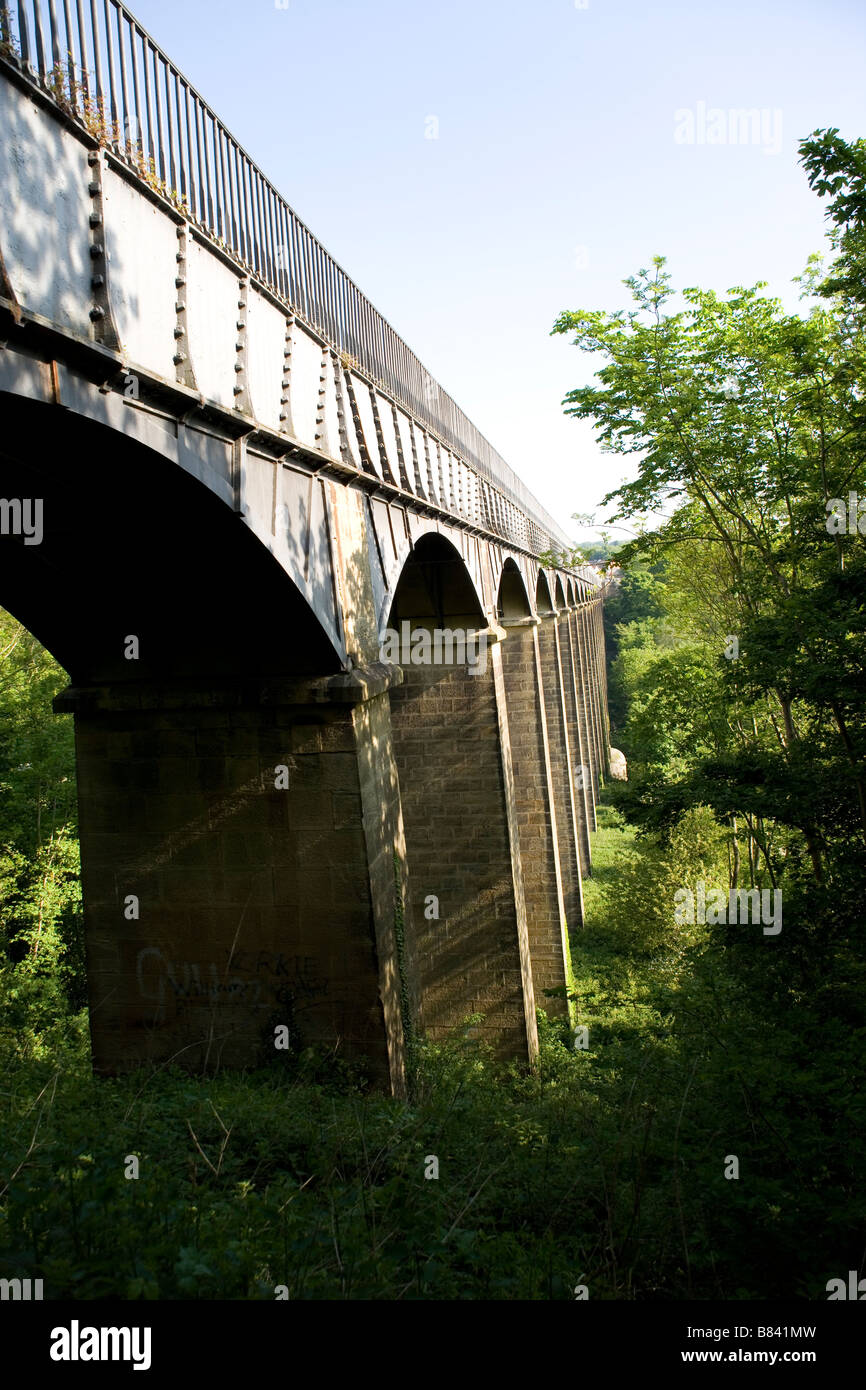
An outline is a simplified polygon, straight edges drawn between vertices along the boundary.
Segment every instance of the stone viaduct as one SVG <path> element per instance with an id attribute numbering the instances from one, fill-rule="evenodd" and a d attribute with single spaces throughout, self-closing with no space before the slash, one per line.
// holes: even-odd
<path id="1" fill-rule="evenodd" d="M 579 928 L 598 789 L 609 766 L 600 582 L 593 570 L 555 568 L 569 540 L 279 196 L 201 98 L 121 4 L 30 3 L 0 9 L 0 601 L 59 659 L 71 681 L 54 708 L 74 714 L 93 1065 L 105 1073 L 171 1057 L 193 1069 L 261 1062 L 283 1023 L 292 1046 L 324 1045 L 368 1061 L 372 1076 L 403 1094 L 413 1038 L 443 1038 L 470 1016 L 500 1056 L 531 1061 L 537 1049 L 536 1008 L 566 1014 L 570 929 Z"/>

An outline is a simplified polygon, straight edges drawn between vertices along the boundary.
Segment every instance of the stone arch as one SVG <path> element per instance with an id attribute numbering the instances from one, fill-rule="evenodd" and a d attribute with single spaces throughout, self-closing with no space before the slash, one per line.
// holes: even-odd
<path id="1" fill-rule="evenodd" d="M 333 1045 L 336 1038 L 348 1056 L 366 1057 L 378 1079 L 399 1078 L 399 998 L 382 922 L 393 932 L 395 788 L 387 777 L 387 706 L 376 673 L 342 673 L 339 653 L 292 576 L 218 492 L 157 449 L 74 412 L 5 394 L 0 460 L 0 495 L 44 498 L 44 541 L 29 547 L 10 536 L 0 544 L 0 599 L 56 657 L 74 681 L 54 707 L 75 717 L 82 876 L 94 1068 L 106 1072 L 178 1056 L 184 1066 L 247 1066 L 260 1056 L 271 1014 L 287 1019 L 293 1046 Z M 128 892 L 142 904 L 141 918 L 127 921 L 119 908 Z M 124 661 L 124 638 L 131 633 L 141 636 L 141 659 Z M 303 989 L 285 974 L 290 961 L 304 961 Z"/>
<path id="2" fill-rule="evenodd" d="M 0 447 L 0 495 L 41 498 L 45 531 L 40 544 L 29 546 L 9 536 L 0 549 L 0 601 L 55 656 L 77 685 L 108 681 L 274 678 L 338 673 L 342 664 L 335 644 L 289 574 L 214 488 L 156 449 L 88 417 L 16 396 L 3 396 L 4 431 Z M 124 657 L 124 641 L 131 634 L 139 637 L 139 660 Z"/>
<path id="3" fill-rule="evenodd" d="M 532 610 L 524 579 L 515 561 L 508 557 L 504 563 L 498 588 L 497 603 L 497 614 L 500 619 L 509 619 L 514 620 L 531 616 Z"/>
<path id="4" fill-rule="evenodd" d="M 421 536 L 408 554 L 391 597 L 386 626 L 397 628 L 401 622 L 409 620 L 414 626 L 430 629 L 462 627 L 473 631 L 486 626 L 482 605 L 470 573 L 461 554 L 454 545 L 438 532 L 432 531 Z"/>
<path id="5" fill-rule="evenodd" d="M 555 604 L 557 611 L 563 610 L 566 605 L 564 588 L 561 576 L 557 574 L 555 582 L 554 592 Z"/>
<path id="6" fill-rule="evenodd" d="M 539 569 L 536 587 L 535 604 L 537 613 L 541 615 L 554 612 L 554 607 L 549 582 L 543 570 Z"/>
<path id="7" fill-rule="evenodd" d="M 387 626 L 391 620 L 397 593 L 407 566 L 413 562 L 419 549 L 422 555 L 440 542 L 449 548 L 460 564 L 473 591 L 476 605 L 483 611 L 485 606 L 480 573 L 475 575 L 466 558 L 454 543 L 441 524 L 413 515 L 410 519 L 411 537 L 401 531 L 396 548 L 383 570 L 383 582 L 378 591 L 377 601 L 379 629 Z M 458 539 L 462 540 L 461 532 L 456 532 Z M 374 516 L 372 524 L 376 524 Z"/>
<path id="8" fill-rule="evenodd" d="M 575 607 L 576 595 L 575 583 L 573 579 L 569 578 L 567 585 L 567 591 L 568 607 Z"/>
<path id="9" fill-rule="evenodd" d="M 443 536 L 423 536 L 404 566 L 389 615 L 388 640 L 398 635 L 403 680 L 389 689 L 394 755 L 403 819 L 408 902 L 405 953 L 406 985 L 420 1033 L 439 1041 L 461 1026 L 470 1007 L 485 1016 L 479 1030 L 501 1057 L 530 1058 L 537 1046 L 531 971 L 521 940 L 525 915 L 522 882 L 513 872 L 508 793 L 504 769 L 495 669 L 499 654 L 486 649 L 492 634 L 461 555 Z M 437 640 L 436 629 L 444 630 L 449 642 Z M 432 647 L 422 639 L 432 630 Z"/>

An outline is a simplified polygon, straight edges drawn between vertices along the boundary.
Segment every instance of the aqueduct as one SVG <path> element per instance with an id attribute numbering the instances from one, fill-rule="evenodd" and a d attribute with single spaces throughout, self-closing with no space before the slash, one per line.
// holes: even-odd
<path id="1" fill-rule="evenodd" d="M 198 94 L 117 0 L 77 7 L 31 0 L 0 12 L 0 493 L 6 502 L 39 499 L 41 535 L 0 535 L 0 600 L 57 657 L 71 677 L 55 708 L 74 714 L 91 1024 L 95 1068 L 108 1072 L 171 1056 L 190 1066 L 254 1064 L 284 1023 L 295 1045 L 336 1045 L 402 1093 L 411 1037 L 442 1037 L 473 1013 L 500 1056 L 531 1059 L 537 1049 L 536 1008 L 567 1011 L 568 931 L 580 925 L 598 790 L 609 758 L 600 586 L 594 571 L 550 569 L 550 554 L 569 546 L 566 536 L 283 201 Z M 483 660 L 383 661 L 384 631 L 471 633 Z"/>

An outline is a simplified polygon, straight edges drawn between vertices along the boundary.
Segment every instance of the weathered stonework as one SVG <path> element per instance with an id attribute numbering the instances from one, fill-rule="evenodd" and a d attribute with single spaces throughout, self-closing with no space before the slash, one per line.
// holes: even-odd
<path id="1" fill-rule="evenodd" d="M 537 619 L 529 618 L 505 623 L 508 635 L 502 653 L 516 790 L 515 797 L 525 895 L 532 973 L 537 1005 L 553 1016 L 567 1016 L 566 1001 L 558 997 L 546 998 L 544 990 L 559 988 L 566 982 L 566 914 L 561 873 L 554 784 L 542 678 Z"/>
<path id="2" fill-rule="evenodd" d="M 574 800 L 571 754 L 565 712 L 560 640 L 557 615 L 543 617 L 539 633 L 539 643 L 554 793 L 559 850 L 566 918 L 570 927 L 581 926 L 583 919 L 582 889 L 578 855 L 577 822 Z"/>
<path id="3" fill-rule="evenodd" d="M 191 705 L 182 692 L 127 687 L 67 693 L 61 707 L 75 709 L 83 883 L 87 917 L 92 1039 L 96 1069 L 114 1071 L 137 1062 L 177 1060 L 194 1068 L 253 1064 L 273 1054 L 275 1024 L 287 1024 L 293 1048 L 321 1044 L 369 1061 L 374 1076 L 401 1091 L 406 1081 L 395 945 L 393 848 L 399 824 L 399 805 L 389 753 L 389 712 L 384 692 L 364 703 L 271 703 L 265 689 L 252 698 L 227 690 Z"/>
<path id="4" fill-rule="evenodd" d="M 478 1031 L 500 1056 L 527 1059 L 537 1050 L 531 981 L 520 939 L 525 913 L 521 873 L 513 865 L 492 655 L 484 675 L 471 675 L 464 666 L 406 667 L 402 684 L 391 691 L 392 720 L 408 855 L 420 1002 L 419 1031 L 440 1040 L 476 1011 L 486 1015 Z"/>

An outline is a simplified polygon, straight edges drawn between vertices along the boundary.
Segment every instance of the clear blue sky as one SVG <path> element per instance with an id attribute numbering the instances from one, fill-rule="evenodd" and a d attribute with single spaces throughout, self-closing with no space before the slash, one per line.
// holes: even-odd
<path id="1" fill-rule="evenodd" d="M 566 339 L 548 337 L 562 308 L 617 308 L 628 302 L 622 281 L 657 253 L 666 255 L 675 283 L 718 289 L 763 280 L 793 308 L 797 302 L 790 280 L 823 243 L 824 213 L 797 163 L 797 141 L 819 126 L 837 126 L 847 139 L 866 134 L 866 5 L 860 0 L 756 0 L 724 4 L 690 0 L 590 0 L 585 9 L 563 0 L 292 0 L 283 8 L 268 0 L 133 0 L 131 9 L 200 91 L 304 220 L 570 534 L 572 512 L 592 511 L 624 472 L 623 461 L 598 453 L 590 427 L 562 415 L 562 395 L 590 375 L 588 364 Z M 675 111 L 698 111 L 756 108 L 766 113 L 766 137 L 755 143 L 681 143 L 675 139 Z"/>

